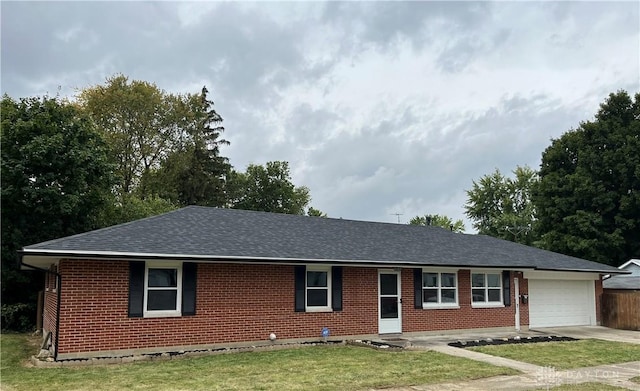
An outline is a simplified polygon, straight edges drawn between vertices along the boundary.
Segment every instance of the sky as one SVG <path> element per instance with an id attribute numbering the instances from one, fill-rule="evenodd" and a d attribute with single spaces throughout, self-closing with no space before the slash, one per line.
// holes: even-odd
<path id="1" fill-rule="evenodd" d="M 58 94 L 71 99 L 82 88 L 105 83 L 107 78 L 120 73 L 132 79 L 147 81 L 170 93 L 198 93 L 204 84 L 224 120 L 224 136 L 232 144 L 220 150 L 237 170 L 275 160 L 289 161 L 294 184 L 310 188 L 313 206 L 335 218 L 406 223 L 415 215 L 442 214 L 465 221 L 467 232 L 473 232 L 470 221 L 464 217 L 464 205 L 473 182 L 497 169 L 507 175 L 519 165 L 539 169 L 541 154 L 552 140 L 592 118 L 608 94 L 622 89 L 634 94 L 640 91 L 640 2 L 77 2 L 0 2 L 1 23 L 1 92 L 15 98 Z"/>

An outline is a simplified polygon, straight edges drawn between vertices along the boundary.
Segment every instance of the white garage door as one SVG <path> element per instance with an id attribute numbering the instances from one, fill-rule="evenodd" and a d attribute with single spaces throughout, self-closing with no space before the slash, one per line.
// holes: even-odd
<path id="1" fill-rule="evenodd" d="M 595 300 L 594 281 L 574 280 L 556 280 L 530 279 L 528 283 L 530 328 L 543 327 L 588 325 L 596 325 L 595 308 Z"/>

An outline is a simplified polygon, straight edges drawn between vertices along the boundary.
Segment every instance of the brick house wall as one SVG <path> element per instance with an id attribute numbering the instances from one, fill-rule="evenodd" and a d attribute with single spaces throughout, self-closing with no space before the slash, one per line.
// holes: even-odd
<path id="1" fill-rule="evenodd" d="M 76 261 L 62 260 L 59 267 L 64 280 L 61 309 L 59 354 L 95 351 L 222 343 L 266 340 L 271 332 L 277 333 L 278 339 L 319 337 L 323 327 L 330 327 L 332 335 L 353 335 L 377 332 L 377 289 L 372 289 L 377 280 L 377 269 L 357 268 L 343 268 L 343 311 L 322 313 L 294 312 L 294 266 L 223 264 L 199 264 L 197 277 L 196 316 L 158 318 L 129 318 L 127 313 L 129 265 L 124 261 Z"/>
<path id="2" fill-rule="evenodd" d="M 58 301 L 57 292 L 58 287 L 57 284 L 57 277 L 54 273 L 57 272 L 57 267 L 53 264 L 49 269 L 52 273 L 46 273 L 45 278 L 44 304 L 43 313 L 43 331 L 45 336 L 47 332 L 51 332 L 51 340 L 52 344 L 55 344 L 56 333 L 57 305 Z"/>
<path id="3" fill-rule="evenodd" d="M 486 328 L 515 326 L 515 306 L 516 294 L 513 288 L 514 273 L 510 273 L 511 288 L 510 292 L 511 300 L 511 306 L 492 308 L 472 308 L 471 301 L 471 284 L 470 279 L 471 271 L 463 269 L 458 271 L 458 300 L 460 308 L 452 309 L 415 309 L 413 305 L 413 275 L 411 269 L 404 269 L 402 273 L 402 295 L 404 299 L 402 316 L 403 316 L 403 332 L 434 331 L 457 329 Z M 520 305 L 520 323 L 522 327 L 528 325 L 528 305 Z M 519 275 L 520 294 L 527 294 L 526 280 Z"/>
<path id="4" fill-rule="evenodd" d="M 61 260 L 58 269 L 62 277 L 59 355 L 70 355 L 91 352 L 217 344 L 253 341 L 266 341 L 272 331 L 280 339 L 305 338 L 319 338 L 323 327 L 329 327 L 332 336 L 378 334 L 378 268 L 343 267 L 343 310 L 331 312 L 294 312 L 294 265 L 223 264 L 199 263 L 197 271 L 196 316 L 153 318 L 133 318 L 128 316 L 129 262 L 98 260 Z M 413 301 L 413 270 L 405 267 L 401 274 L 403 332 L 413 332 L 496 327 L 513 327 L 515 323 L 515 303 L 517 298 L 512 279 L 518 275 L 521 294 L 527 294 L 527 280 L 522 278 L 522 273 L 511 273 L 511 306 L 494 308 L 471 308 L 470 270 L 461 269 L 458 273 L 459 309 L 415 309 Z M 55 325 L 55 294 L 49 291 L 45 295 L 46 308 L 44 326 L 50 331 Z M 523 328 L 529 324 L 528 305 L 520 304 L 520 323 Z"/>
<path id="5" fill-rule="evenodd" d="M 521 326 L 524 325 L 529 325 L 529 304 L 520 304 L 520 322 Z M 520 294 L 523 295 L 528 295 L 528 280 L 522 277 L 522 273 L 519 273 L 518 280 L 519 280 Z"/>

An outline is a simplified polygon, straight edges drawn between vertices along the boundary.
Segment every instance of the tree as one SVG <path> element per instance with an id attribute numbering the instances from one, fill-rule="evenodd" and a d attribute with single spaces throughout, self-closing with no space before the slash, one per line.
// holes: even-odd
<path id="1" fill-rule="evenodd" d="M 106 85 L 99 85 L 84 89 L 78 96 L 80 104 L 92 117 L 102 131 L 111 149 L 111 156 L 117 167 L 116 172 L 120 180 L 116 189 L 121 201 L 126 202 L 133 193 L 140 199 L 162 197 L 177 205 L 197 205 L 224 206 L 227 202 L 224 185 L 230 167 L 227 158 L 220 156 L 220 146 L 230 144 L 219 136 L 223 133 L 222 118 L 213 108 L 213 102 L 207 98 L 208 90 L 204 86 L 199 94 L 176 95 L 167 93 L 151 83 L 136 80 L 130 81 L 122 74 L 107 79 Z"/>
<path id="2" fill-rule="evenodd" d="M 461 233 L 465 231 L 465 227 L 462 220 L 457 220 L 454 222 L 452 218 L 448 217 L 449 216 L 435 214 L 435 215 L 416 216 L 411 219 L 408 224 L 412 225 L 431 226 L 435 226 L 444 228 L 451 231 Z"/>
<path id="3" fill-rule="evenodd" d="M 100 212 L 100 226 L 105 227 L 123 223 L 161 214 L 177 209 L 177 206 L 166 199 L 152 196 L 142 199 L 135 195 L 125 195 L 123 201 L 114 199 Z"/>
<path id="4" fill-rule="evenodd" d="M 308 216 L 317 217 L 327 217 L 327 214 L 318 209 L 312 208 L 314 207 L 309 207 L 308 211 L 307 209 L 307 214 Z"/>
<path id="5" fill-rule="evenodd" d="M 635 94 L 635 101 L 623 90 L 609 96 L 601 106 L 594 120 L 581 123 L 577 129 L 569 131 L 556 140 L 543 152 L 540 173 L 540 182 L 534 193 L 534 201 L 537 212 L 541 246 L 550 250 L 616 266 L 631 258 L 640 256 L 640 153 L 640 94 Z"/>
<path id="6" fill-rule="evenodd" d="M 479 233 L 529 245 L 533 244 L 536 239 L 534 228 L 536 221 L 534 204 L 531 199 L 531 193 L 538 180 L 538 174 L 527 166 L 523 167 L 518 166 L 513 172 L 515 178 L 510 178 L 503 176 L 497 168 L 494 173 L 482 177 L 478 182 L 473 181 L 472 189 L 467 191 L 467 201 L 465 205 L 465 213 L 473 222 L 473 226 Z"/>
<path id="7" fill-rule="evenodd" d="M 174 146 L 180 126 L 176 120 L 179 116 L 175 109 L 180 106 L 177 102 L 177 97 L 168 95 L 154 84 L 136 80 L 130 82 L 125 75 L 117 75 L 108 79 L 106 84 L 85 88 L 78 96 L 79 103 L 90 115 L 102 132 L 110 148 L 112 158 L 116 165 L 116 173 L 119 180 L 117 190 L 120 195 L 130 194 L 139 183 L 142 175 L 158 165 L 160 161 Z"/>
<path id="8" fill-rule="evenodd" d="M 251 164 L 247 168 L 245 173 L 235 171 L 231 171 L 228 183 L 231 199 L 231 207 L 238 209 L 294 214 L 303 215 L 310 200 L 309 189 L 303 186 L 295 187 L 291 181 L 288 163 L 283 161 L 267 162 L 265 166 Z"/>
<path id="9" fill-rule="evenodd" d="M 16 101 L 5 95 L 2 100 L 1 154 L 2 274 L 3 327 L 24 328 L 35 320 L 34 295 L 42 288 L 39 276 L 18 271 L 15 252 L 24 246 L 60 237 L 87 231 L 98 227 L 100 211 L 107 205 L 113 181 L 112 173 L 113 167 L 108 160 L 106 144 L 88 117 L 74 106 L 57 98 L 28 98 Z M 4 316 L 12 311 L 11 305 L 24 307 L 30 310 L 19 319 Z"/>
<path id="10" fill-rule="evenodd" d="M 221 125 L 223 119 L 213 108 L 213 102 L 207 99 L 208 90 L 204 86 L 200 94 L 186 96 L 184 104 L 188 106 L 181 111 L 189 114 L 189 120 L 185 122 L 185 128 L 175 150 L 170 152 L 161 162 L 159 168 L 147 172 L 142 178 L 143 194 L 152 194 L 171 201 L 175 204 L 184 206 L 189 205 L 224 206 L 228 203 L 225 187 L 226 178 L 231 168 L 227 158 L 220 156 L 220 145 L 229 145 L 229 141 L 219 138 L 224 129 Z"/>

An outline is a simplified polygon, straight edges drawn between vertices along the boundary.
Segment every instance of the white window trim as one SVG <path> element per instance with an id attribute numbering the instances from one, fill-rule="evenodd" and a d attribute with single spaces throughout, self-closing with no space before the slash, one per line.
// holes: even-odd
<path id="1" fill-rule="evenodd" d="M 437 268 L 439 269 L 423 269 L 421 273 L 433 273 L 438 274 L 438 287 L 424 287 L 424 279 L 422 285 L 422 292 L 423 309 L 459 309 L 459 291 L 458 274 L 458 270 L 444 269 Z M 455 287 L 456 303 L 424 303 L 424 289 L 438 289 L 438 299 L 441 300 L 441 289 L 452 289 L 452 287 L 441 287 L 441 273 L 450 274 L 454 274 L 455 278 Z"/>
<path id="2" fill-rule="evenodd" d="M 484 270 L 472 270 L 470 273 L 470 284 L 471 300 L 472 308 L 495 308 L 504 307 L 504 300 L 503 293 L 504 291 L 502 277 L 502 271 L 490 270 L 492 271 Z M 486 300 L 482 302 L 473 302 L 473 289 L 484 289 L 485 295 Z M 484 287 L 473 287 L 473 274 L 480 274 L 484 275 Z M 499 289 L 500 297 L 500 301 L 488 301 L 488 289 Z M 488 282 L 487 275 L 490 274 L 498 274 L 499 287 L 488 287 Z"/>
<path id="3" fill-rule="evenodd" d="M 331 266 L 321 266 L 316 265 L 312 266 L 306 266 L 305 275 L 305 312 L 332 312 L 332 298 L 331 296 L 332 290 L 331 281 L 332 283 Z M 319 288 L 311 287 L 311 288 L 307 286 L 307 271 L 318 272 L 327 272 L 327 306 L 311 306 L 307 305 L 307 293 L 309 289 L 326 289 L 324 288 Z"/>
<path id="4" fill-rule="evenodd" d="M 182 301 L 182 263 L 178 262 L 173 263 L 157 262 L 148 261 L 145 266 L 144 281 L 143 317 L 178 317 L 182 315 L 181 307 Z M 147 303 L 149 287 L 148 286 L 148 273 L 150 268 L 153 269 L 177 269 L 177 283 L 176 306 L 176 310 L 147 310 Z"/>

